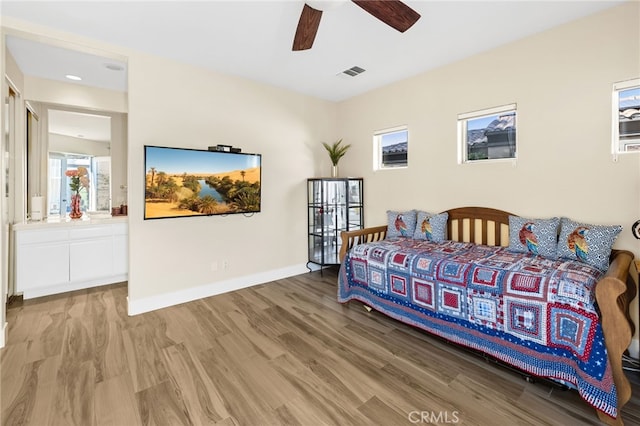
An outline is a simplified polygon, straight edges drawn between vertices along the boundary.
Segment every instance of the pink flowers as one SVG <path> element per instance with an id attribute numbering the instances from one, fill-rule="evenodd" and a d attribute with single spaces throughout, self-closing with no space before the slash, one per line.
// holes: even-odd
<path id="1" fill-rule="evenodd" d="M 79 166 L 76 170 L 67 170 L 65 173 L 66 176 L 70 178 L 70 188 L 72 192 L 78 194 L 81 189 L 89 187 L 89 178 L 87 169 L 83 166 Z"/>

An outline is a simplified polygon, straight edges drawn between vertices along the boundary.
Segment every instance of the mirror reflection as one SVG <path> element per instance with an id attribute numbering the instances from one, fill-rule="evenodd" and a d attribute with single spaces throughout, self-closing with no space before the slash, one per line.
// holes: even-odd
<path id="1" fill-rule="evenodd" d="M 55 109 L 48 109 L 48 116 L 49 120 L 48 127 L 49 142 L 48 157 L 48 165 L 47 216 L 69 214 L 70 208 L 71 193 L 68 173 L 83 167 L 88 171 L 88 179 L 89 185 L 80 187 L 81 203 L 81 211 L 109 211 L 111 207 L 110 180 L 111 159 L 110 154 L 111 128 L 111 120 L 110 116 L 74 112 Z"/>
<path id="2" fill-rule="evenodd" d="M 16 157 L 25 166 L 24 182 L 15 186 L 24 188 L 23 198 L 26 211 L 16 215 L 38 220 L 42 217 L 68 217 L 72 202 L 72 175 L 86 171 L 86 176 L 79 190 L 81 212 L 111 212 L 111 207 L 126 204 L 126 141 L 127 115 L 126 62 L 84 51 L 79 47 L 43 42 L 42 38 L 34 39 L 9 34 L 5 36 L 8 78 L 12 80 L 24 102 L 25 147 L 16 149 Z"/>

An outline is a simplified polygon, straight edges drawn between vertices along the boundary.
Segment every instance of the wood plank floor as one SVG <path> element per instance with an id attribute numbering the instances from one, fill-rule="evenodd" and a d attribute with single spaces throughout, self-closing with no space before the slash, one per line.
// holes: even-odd
<path id="1" fill-rule="evenodd" d="M 132 317 L 126 313 L 126 283 L 10 304 L 7 314 L 9 325 L 7 346 L 0 351 L 0 400 L 2 425 L 116 425 L 401 425 L 424 424 L 502 425 L 599 425 L 595 412 L 572 391 L 558 389 L 545 383 L 528 383 L 517 374 L 375 312 L 367 313 L 358 302 L 341 305 L 336 302 L 336 270 L 327 270 L 323 276 L 315 272 Z M 634 397 L 622 413 L 627 425 L 640 424 L 640 388 L 637 373 L 629 373 L 634 384 Z"/>

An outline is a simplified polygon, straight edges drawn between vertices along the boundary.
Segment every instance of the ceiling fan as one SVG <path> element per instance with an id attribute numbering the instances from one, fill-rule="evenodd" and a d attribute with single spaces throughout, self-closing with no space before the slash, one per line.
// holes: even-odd
<path id="1" fill-rule="evenodd" d="M 404 33 L 408 29 L 420 18 L 419 14 L 401 1 L 399 0 L 351 0 L 357 5 L 378 19 L 397 30 Z M 313 44 L 319 25 L 323 11 L 305 4 L 300 17 L 293 43 L 292 51 L 297 51 L 310 49 Z"/>

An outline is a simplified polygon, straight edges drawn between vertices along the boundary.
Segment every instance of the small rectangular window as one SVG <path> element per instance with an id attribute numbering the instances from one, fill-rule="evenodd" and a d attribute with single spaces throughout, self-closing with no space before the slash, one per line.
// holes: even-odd
<path id="1" fill-rule="evenodd" d="M 613 88 L 612 141 L 612 148 L 613 154 L 636 152 L 640 152 L 640 79 L 634 79 L 625 82 L 615 83 Z"/>
<path id="2" fill-rule="evenodd" d="M 464 163 L 485 160 L 516 159 L 516 104 L 502 106 L 458 115 L 458 163 Z"/>
<path id="3" fill-rule="evenodd" d="M 374 132 L 374 170 L 408 167 L 408 130 L 407 125 Z"/>

